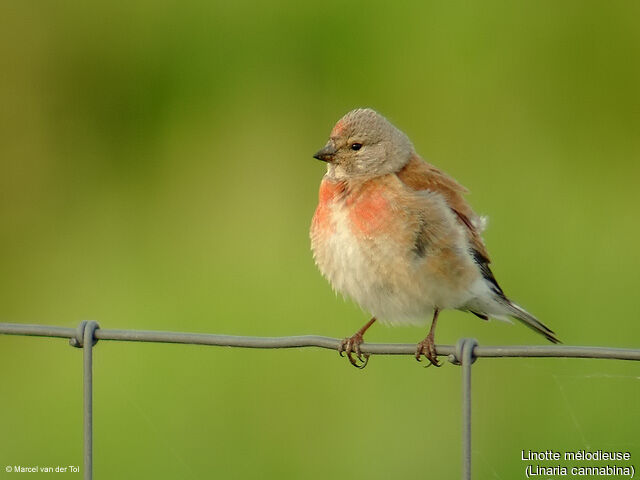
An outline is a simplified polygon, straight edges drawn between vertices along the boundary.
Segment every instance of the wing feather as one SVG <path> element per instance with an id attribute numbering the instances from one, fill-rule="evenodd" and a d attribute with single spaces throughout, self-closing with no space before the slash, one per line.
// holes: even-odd
<path id="1" fill-rule="evenodd" d="M 436 192 L 444 197 L 449 207 L 456 215 L 461 224 L 466 228 L 470 245 L 475 252 L 480 263 L 488 264 L 490 260 L 486 247 L 481 237 L 481 233 L 483 221 L 471 208 L 463 196 L 468 193 L 468 190 L 447 174 L 421 159 L 418 155 L 414 155 L 408 163 L 396 174 L 403 183 L 416 191 L 425 190 Z"/>

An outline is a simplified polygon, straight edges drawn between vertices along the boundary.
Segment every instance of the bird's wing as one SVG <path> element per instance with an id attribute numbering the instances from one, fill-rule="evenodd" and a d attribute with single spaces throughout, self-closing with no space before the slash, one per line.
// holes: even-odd
<path id="1" fill-rule="evenodd" d="M 397 174 L 398 178 L 406 185 L 416 191 L 425 190 L 436 192 L 442 195 L 450 209 L 455 213 L 460 223 L 466 227 L 470 244 L 475 253 L 477 263 L 486 265 L 490 262 L 487 250 L 481 237 L 482 225 L 483 221 L 471 208 L 463 196 L 468 190 L 442 171 L 426 162 L 415 154 L 411 159 Z"/>

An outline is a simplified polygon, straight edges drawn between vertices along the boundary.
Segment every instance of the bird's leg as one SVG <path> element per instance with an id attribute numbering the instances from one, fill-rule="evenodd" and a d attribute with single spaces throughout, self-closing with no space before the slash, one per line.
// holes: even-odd
<path id="1" fill-rule="evenodd" d="M 437 367 L 441 366 L 437 359 L 437 354 L 434 339 L 434 334 L 439 312 L 439 309 L 435 308 L 434 315 L 429 332 L 425 339 L 418 344 L 415 356 L 418 361 L 421 361 L 421 355 L 423 355 L 430 361 L 430 365 L 433 365 Z"/>
<path id="2" fill-rule="evenodd" d="M 339 351 L 340 356 L 343 356 L 343 352 L 345 352 L 351 364 L 357 368 L 362 369 L 368 364 L 369 354 L 362 354 L 360 350 L 360 344 L 363 343 L 363 335 L 376 320 L 374 316 L 360 329 L 352 336 L 346 338 L 342 341 L 338 351 Z M 356 356 L 360 363 L 352 356 L 352 352 L 355 352 Z"/>

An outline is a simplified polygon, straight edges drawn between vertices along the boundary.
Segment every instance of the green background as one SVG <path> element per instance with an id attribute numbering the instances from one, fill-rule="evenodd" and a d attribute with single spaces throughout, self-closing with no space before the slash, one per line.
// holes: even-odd
<path id="1" fill-rule="evenodd" d="M 103 328 L 168 330 L 266 336 L 313 334 L 345 338 L 368 319 L 356 306 L 337 297 L 313 265 L 307 233 L 325 166 L 310 156 L 324 144 L 336 119 L 355 106 L 373 106 L 409 135 L 420 154 L 468 186 L 475 211 L 491 216 L 485 239 L 492 255 L 494 272 L 507 294 L 552 327 L 566 344 L 639 348 L 640 64 L 640 3 L 634 1 L 263 2 L 1 2 L 0 19 L 0 321 L 75 326 L 83 319 L 96 319 Z M 95 478 L 458 478 L 460 470 L 460 369 L 452 365 L 426 369 L 409 357 L 373 357 L 365 371 L 355 370 L 334 352 L 314 349 L 271 351 L 101 341 L 95 349 Z M 637 364 L 622 361 L 543 359 L 484 359 L 474 364 L 473 449 L 475 479 L 525 479 L 520 450 L 629 450 L 640 467 L 640 373 Z M 81 352 L 60 339 L 0 336 L 0 478 L 6 465 L 82 465 Z M 460 311 L 442 314 L 436 341 L 447 345 L 471 335 L 482 344 L 541 344 L 544 340 L 519 324 L 487 323 Z M 367 341 L 415 343 L 427 333 L 420 328 L 389 328 L 377 325 L 368 332 Z"/>

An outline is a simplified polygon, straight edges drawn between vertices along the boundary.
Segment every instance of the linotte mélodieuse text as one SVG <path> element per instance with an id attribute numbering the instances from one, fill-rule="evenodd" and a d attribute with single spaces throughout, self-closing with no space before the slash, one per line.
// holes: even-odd
<path id="1" fill-rule="evenodd" d="M 622 460 L 627 461 L 631 459 L 630 452 L 610 451 L 597 450 L 593 452 L 584 450 L 570 451 L 563 452 L 551 450 L 540 451 L 522 450 L 522 455 L 521 460 L 526 461 L 564 460 L 565 461 L 600 461 L 613 460 L 618 461 Z"/>
<path id="2" fill-rule="evenodd" d="M 615 476 L 634 477 L 636 468 L 632 465 L 619 465 L 615 464 L 605 465 L 585 465 L 585 462 L 605 462 L 609 461 L 618 462 L 627 462 L 631 460 L 631 454 L 627 451 L 614 451 L 600 450 L 592 451 L 586 450 L 564 451 L 545 450 L 541 451 L 521 450 L 521 461 L 540 462 L 556 461 L 565 462 L 570 462 L 574 464 L 564 466 L 559 464 L 554 466 L 531 464 L 527 465 L 525 472 L 527 477 L 556 475 L 561 476 L 605 476 L 610 477 Z M 580 465 L 574 462 L 581 462 Z"/>

